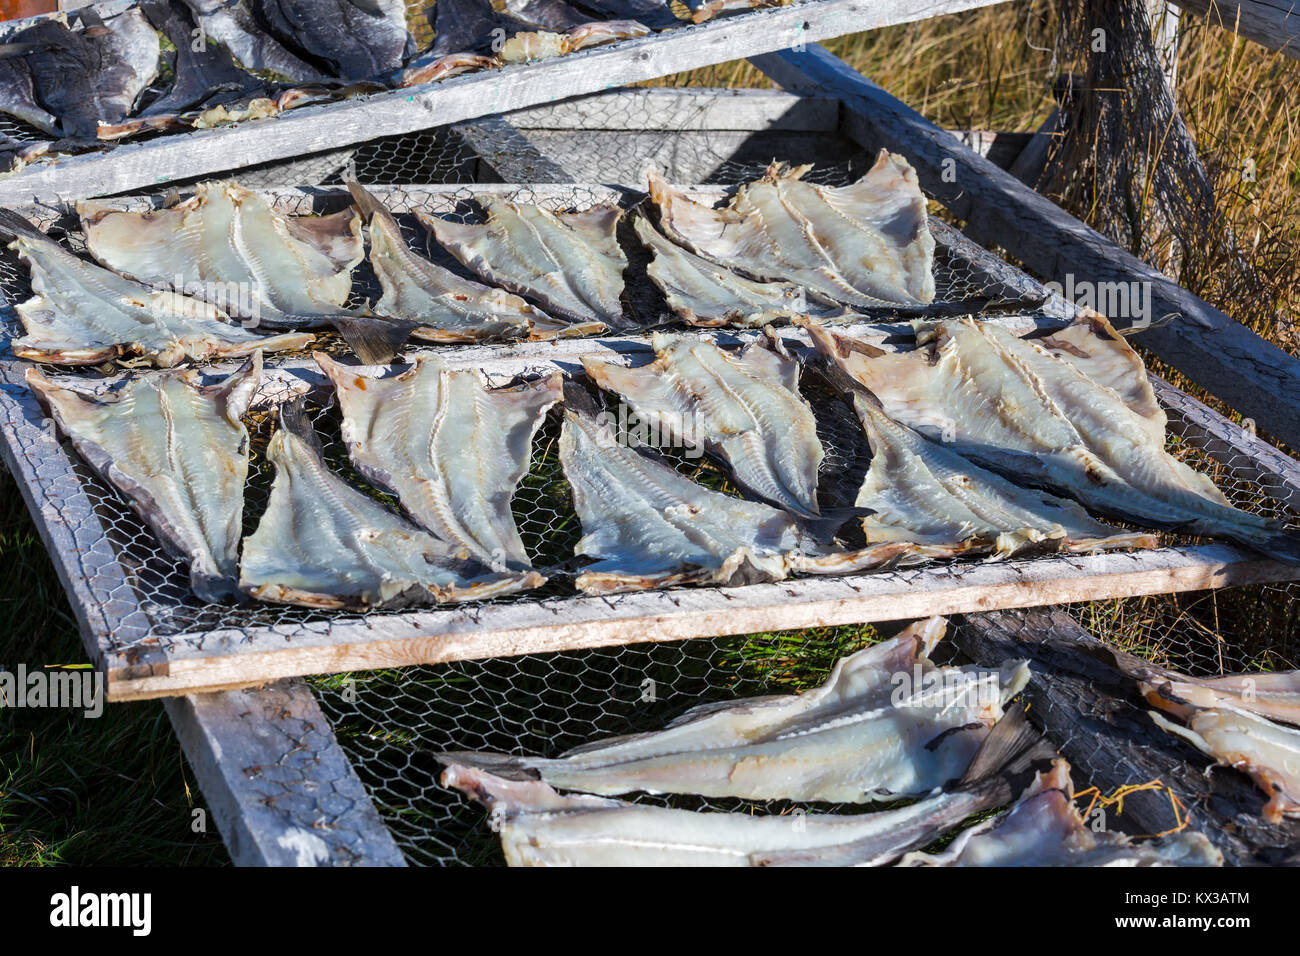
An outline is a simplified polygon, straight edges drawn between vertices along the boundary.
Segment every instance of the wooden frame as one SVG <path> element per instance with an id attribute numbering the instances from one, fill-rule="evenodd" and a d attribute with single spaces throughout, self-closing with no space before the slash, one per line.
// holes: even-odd
<path id="1" fill-rule="evenodd" d="M 61 157 L 31 166 L 0 181 L 0 206 L 110 194 L 337 148 L 349 144 L 477 118 L 733 60 L 739 57 L 990 5 L 1003 0 L 802 0 L 789 6 L 750 12 L 553 58 L 339 102 L 299 108 L 269 120 L 169 135 L 150 140 L 119 144 L 101 153 Z M 25 24 L 19 21 L 0 31 L 0 40 Z"/>

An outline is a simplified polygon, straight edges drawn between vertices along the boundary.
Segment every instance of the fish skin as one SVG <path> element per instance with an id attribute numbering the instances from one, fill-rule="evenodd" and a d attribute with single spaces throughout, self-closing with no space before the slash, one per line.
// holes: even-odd
<path id="1" fill-rule="evenodd" d="M 329 471 L 322 459 L 318 442 L 297 402 L 281 406 L 280 428 L 273 434 L 266 455 L 277 467 L 268 505 L 256 531 L 245 540 L 240 565 L 239 588 L 259 600 L 328 609 L 390 608 L 485 599 L 541 585 L 544 579 L 534 572 L 496 574 L 470 558 L 466 549 L 452 547 L 407 521 Z"/>
<path id="2" fill-rule="evenodd" d="M 220 94 L 242 93 L 266 87 L 264 83 L 238 67 L 227 49 L 203 38 L 203 50 L 195 51 L 197 25 L 188 7 L 178 0 L 155 0 L 141 4 L 141 9 L 152 25 L 166 36 L 176 49 L 172 87 L 141 112 L 143 118 L 175 113 L 198 106 Z"/>
<path id="3" fill-rule="evenodd" d="M 235 598 L 238 556 L 249 455 L 249 435 L 242 421 L 261 379 L 262 355 L 257 350 L 240 369 L 216 386 L 202 387 L 197 371 L 164 372 L 131 378 L 122 389 L 98 399 L 52 383 L 37 368 L 28 368 L 25 379 L 79 453 L 101 477 L 125 497 L 170 553 L 189 561 L 190 587 L 201 600 L 212 602 Z"/>
<path id="4" fill-rule="evenodd" d="M 342 435 L 356 469 L 376 486 L 395 495 L 415 521 L 452 546 L 463 548 L 475 559 L 496 571 L 533 569 L 511 514 L 510 499 L 528 470 L 533 438 L 550 407 L 563 396 L 560 373 L 518 388 L 486 389 L 475 370 L 451 371 L 435 356 L 421 356 L 411 370 L 383 379 L 315 353 L 316 361 L 334 385 L 343 415 Z"/>
<path id="5" fill-rule="evenodd" d="M 703 23 L 722 15 L 748 12 L 757 9 L 763 9 L 788 5 L 793 0 L 671 0 L 670 5 L 678 18 L 695 23 Z"/>
<path id="6" fill-rule="evenodd" d="M 266 336 L 232 323 L 224 312 L 206 303 L 165 290 L 152 289 L 76 257 L 12 212 L 1 212 L 0 234 L 15 237 L 10 246 L 31 269 L 33 297 L 15 307 L 26 334 L 10 343 L 16 356 L 36 362 L 65 365 L 95 364 L 121 357 L 142 356 L 163 369 L 183 362 L 247 356 L 258 350 L 273 351 L 306 347 L 315 337 L 307 333 Z"/>
<path id="7" fill-rule="evenodd" d="M 392 212 L 356 182 L 347 183 L 360 214 L 367 220 L 370 239 L 370 261 L 384 291 L 375 308 L 381 314 L 420 323 L 412 337 L 441 344 L 468 343 L 499 339 L 547 339 L 568 331 L 568 325 L 556 321 L 514 294 L 463 278 L 410 249 Z"/>
<path id="8" fill-rule="evenodd" d="M 451 764 L 443 773 L 441 784 L 461 791 L 486 806 L 510 866 L 593 865 L 647 866 L 660 865 L 721 866 L 877 866 L 889 863 L 907 851 L 931 842 L 972 814 L 1010 800 L 1015 782 L 1034 762 L 1042 743 L 1016 710 L 994 727 L 959 784 L 906 807 L 859 815 L 808 813 L 798 817 L 692 811 L 634 804 L 585 795 L 560 795 L 542 781 L 505 780 L 480 769 Z"/>
<path id="9" fill-rule="evenodd" d="M 292 83 L 322 83 L 331 79 L 323 71 L 290 51 L 263 27 L 248 0 L 183 0 L 206 35 L 228 49 L 243 69 L 272 72 Z"/>
<path id="10" fill-rule="evenodd" d="M 498 285 L 539 304 L 550 315 L 594 332 L 623 325 L 621 297 L 627 260 L 614 235 L 623 211 L 610 201 L 579 212 L 554 213 L 537 206 L 515 203 L 485 195 L 478 199 L 488 215 L 484 224 L 462 224 L 416 212 L 417 218 L 452 255 L 485 282 Z"/>
<path id="11" fill-rule="evenodd" d="M 1003 706 L 1029 679 L 1024 661 L 1008 661 L 1000 669 L 936 667 L 925 655 L 944 634 L 944 620 L 936 618 L 914 624 L 897 637 L 840 660 L 824 685 L 801 694 L 703 705 L 661 731 L 588 744 L 556 759 L 456 753 L 440 755 L 442 762 L 483 768 L 497 775 L 540 778 L 551 786 L 607 796 L 635 791 L 741 798 L 862 803 L 928 793 L 962 776 L 989 730 L 1003 716 Z"/>
<path id="12" fill-rule="evenodd" d="M 51 135 L 58 135 L 58 118 L 40 105 L 36 99 L 33 77 L 25 59 L 20 55 L 7 55 L 0 58 L 0 112 L 13 117 Z"/>
<path id="13" fill-rule="evenodd" d="M 658 30 L 681 26 L 682 22 L 672 11 L 665 0 L 575 0 L 576 7 L 591 14 L 597 19 L 629 20 L 636 21 L 651 29 Z"/>
<path id="14" fill-rule="evenodd" d="M 1122 394 L 1089 378 L 1080 363 L 1060 359 L 1032 340 L 1019 338 L 1002 327 L 969 319 L 913 323 L 919 347 L 915 351 L 875 355 L 853 348 L 852 340 L 830 334 L 815 338 L 819 351 L 878 398 L 889 417 L 936 441 L 946 437 L 950 449 L 1021 484 L 1047 488 L 1069 496 L 1090 509 L 1146 526 L 1224 537 L 1283 561 L 1300 562 L 1300 544 L 1276 522 L 1233 508 L 1211 480 L 1168 454 L 1164 448 L 1163 425 L 1128 404 Z M 1100 317 L 1086 319 L 1091 328 Z"/>
<path id="15" fill-rule="evenodd" d="M 616 442 L 610 425 L 576 408 L 568 392 L 566 414 L 560 440 L 560 459 L 584 533 L 575 553 L 595 560 L 578 575 L 575 586 L 586 593 L 609 593 L 689 583 L 709 583 L 727 586 L 783 579 L 789 574 L 788 553 L 815 547 L 786 513 L 759 502 L 738 499 L 704 488 L 660 462 Z"/>
<path id="16" fill-rule="evenodd" d="M 322 73 L 336 80 L 353 81 L 383 76 L 400 69 L 405 61 L 415 50 L 415 43 L 406 26 L 404 0 L 374 0 L 363 5 L 352 0 L 245 0 L 259 21 L 269 27 L 272 34 L 305 62 L 320 65 Z"/>
<path id="17" fill-rule="evenodd" d="M 1148 702 L 1166 712 L 1179 717 L 1185 725 L 1172 722 L 1158 712 L 1150 712 L 1151 719 L 1166 732 L 1184 739 L 1223 766 L 1237 769 L 1251 777 L 1269 800 L 1261 812 L 1267 823 L 1281 823 L 1284 817 L 1300 817 L 1300 729 L 1285 727 L 1222 699 L 1209 707 L 1198 706 L 1183 699 L 1173 699 L 1163 694 L 1163 688 L 1141 682 L 1140 689 Z"/>
<path id="18" fill-rule="evenodd" d="M 87 200 L 76 204 L 91 255 L 103 264 L 128 277 L 163 288 L 192 287 L 204 298 L 231 309 L 239 317 L 271 328 L 318 324 L 332 316 L 349 314 L 343 305 L 352 288 L 352 271 L 364 256 L 360 217 L 350 210 L 326 216 L 287 216 L 277 213 L 262 195 L 230 182 L 198 183 L 191 198 L 169 208 L 140 213 L 115 210 Z M 244 290 L 231 304 L 230 289 Z"/>
<path id="19" fill-rule="evenodd" d="M 12 41 L 32 45 L 36 48 L 23 56 L 38 104 L 58 119 L 58 130 L 64 137 L 96 139 L 98 123 L 119 123 L 132 113 L 139 97 L 157 76 L 161 51 L 158 36 L 138 8 L 132 7 L 89 29 L 74 30 L 57 19 L 41 20 L 17 34 Z"/>
<path id="20" fill-rule="evenodd" d="M 1198 831 L 1182 831 L 1158 838 L 1135 840 L 1123 834 L 1092 830 L 1075 810 L 1069 764 L 1059 758 L 1049 771 L 1040 774 L 1009 811 L 961 833 L 942 854 L 909 853 L 900 861 L 899 866 L 1223 866 L 1223 855 Z"/>
<path id="21" fill-rule="evenodd" d="M 818 517 L 819 511 L 816 497 L 818 473 L 824 454 L 812 409 L 799 393 L 799 366 L 775 337 L 764 337 L 733 356 L 712 343 L 685 336 L 668 336 L 656 333 L 650 338 L 656 361 L 646 367 L 628 368 L 617 362 L 585 357 L 581 361 L 592 381 L 628 401 L 640 418 L 672 433 L 687 430 L 693 434 L 677 436 L 705 444 L 722 456 L 741 485 L 767 502 L 801 517 Z"/>
<path id="22" fill-rule="evenodd" d="M 855 184 L 837 189 L 805 183 L 801 178 L 811 167 L 772 166 L 760 180 L 742 186 L 722 210 L 703 206 L 670 187 L 656 171 L 649 172 L 649 194 L 659 213 L 659 227 L 669 238 L 703 257 L 757 281 L 797 283 L 816 300 L 864 309 L 892 304 L 912 306 L 932 303 L 935 293 L 933 273 L 934 240 L 928 228 L 926 201 L 913 170 L 902 157 L 882 151 L 875 166 Z"/>

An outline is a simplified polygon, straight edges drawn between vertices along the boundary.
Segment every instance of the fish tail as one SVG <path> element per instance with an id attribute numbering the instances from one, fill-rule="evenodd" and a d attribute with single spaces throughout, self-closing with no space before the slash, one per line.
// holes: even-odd
<path id="1" fill-rule="evenodd" d="M 1007 786 L 1007 798 L 1013 794 L 1013 779 L 1030 774 L 1038 763 L 1057 756 L 1052 748 L 1026 718 L 1023 709 L 1016 707 L 1009 710 L 995 725 L 977 751 L 966 772 L 958 782 L 957 789 L 977 789 L 993 783 Z"/>
<path id="2" fill-rule="evenodd" d="M 531 781 L 540 780 L 540 774 L 535 770 L 527 766 L 523 758 L 511 755 L 488 752 L 452 752 L 434 752 L 433 757 L 447 767 L 471 768 L 483 771 L 503 780 L 516 781 Z"/>
<path id="3" fill-rule="evenodd" d="M 367 222 L 377 216 L 381 218 L 390 217 L 391 213 L 381 201 L 357 181 L 353 180 L 346 180 L 345 183 L 355 205 Z"/>
<path id="4" fill-rule="evenodd" d="M 419 323 L 364 315 L 348 316 L 330 316 L 329 320 L 347 344 L 366 365 L 381 365 L 390 363 L 406 343 L 413 331 L 419 327 Z"/>
<path id="5" fill-rule="evenodd" d="M 27 238 L 45 242 L 55 242 L 20 214 L 10 209 L 0 208 L 0 239 L 7 241 L 15 239 L 21 236 Z"/>
<path id="6" fill-rule="evenodd" d="M 279 424 L 282 429 L 305 443 L 316 455 L 323 457 L 323 451 L 320 440 L 306 410 L 305 398 L 300 396 L 280 405 L 278 410 Z"/>

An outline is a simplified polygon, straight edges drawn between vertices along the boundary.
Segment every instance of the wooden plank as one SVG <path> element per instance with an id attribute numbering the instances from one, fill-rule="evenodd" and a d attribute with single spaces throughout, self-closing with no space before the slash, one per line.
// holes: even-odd
<path id="1" fill-rule="evenodd" d="M 1191 827 L 1204 833 L 1223 853 L 1229 865 L 1296 863 L 1300 838 L 1300 819 L 1270 826 L 1259 817 L 1266 798 L 1245 775 L 1227 768 L 1204 769 L 1210 760 L 1186 742 L 1157 728 L 1146 714 L 1151 709 L 1140 696 L 1133 680 L 1108 663 L 1113 660 L 1138 660 L 1095 639 L 1062 609 L 1043 608 L 969 615 L 953 623 L 952 640 L 975 663 L 994 666 L 1007 659 L 1029 659 L 1032 677 L 1024 693 L 1030 722 L 1040 728 L 1072 766 L 1076 786 L 1095 785 L 1105 794 L 1123 786 L 1159 780 L 1171 788 L 1191 811 Z M 1167 794 L 1146 790 L 1125 796 L 1122 815 L 1112 811 L 1106 823 L 1126 833 L 1158 834 L 1177 825 Z"/>
<path id="2" fill-rule="evenodd" d="M 532 63 L 452 78 L 441 82 L 294 110 L 270 120 L 162 137 L 150 141 L 122 144 L 103 153 L 61 157 L 35 165 L 0 181 L 0 205 L 104 195 L 340 147 L 347 144 L 467 120 L 729 61 L 741 56 L 990 5 L 1001 0 L 808 0 L 789 6 L 747 13 Z"/>
<path id="3" fill-rule="evenodd" d="M 1144 552 L 1052 557 L 1012 562 L 933 567 L 831 579 L 803 579 L 735 588 L 656 591 L 605 597 L 581 597 L 352 617 L 321 628 L 294 628 L 291 639 L 278 627 L 207 632 L 200 644 L 177 644 L 169 650 L 165 667 L 146 675 L 108 660 L 106 669 L 109 700 L 137 699 L 250 684 L 283 677 L 550 652 L 634 643 L 917 618 L 923 616 L 1205 589 L 1300 578 L 1300 569 L 1257 558 L 1218 544 Z"/>
<path id="4" fill-rule="evenodd" d="M 503 118 L 518 130 L 635 131 L 755 131 L 776 130 L 814 132 L 837 132 L 839 125 L 839 101 L 832 98 L 796 95 L 776 90 L 708 88 L 652 88 L 609 90 L 506 113 Z"/>
<path id="5" fill-rule="evenodd" d="M 307 684 L 294 680 L 250 690 L 200 694 L 166 700 L 165 707 L 234 863 L 241 866 L 406 866 L 405 861 L 335 737 Z"/>
<path id="6" fill-rule="evenodd" d="M 1105 238 L 970 149 L 815 44 L 803 52 L 784 51 L 750 59 L 784 88 L 840 95 L 845 106 L 845 132 L 870 149 L 885 146 L 906 156 L 916 169 L 923 187 L 966 223 L 964 231 L 977 241 L 995 244 L 1007 250 L 1039 276 L 1065 284 L 1067 276 L 1086 282 L 1140 282 L 1150 289 L 1153 320 L 1170 313 L 1177 317 L 1167 325 L 1146 327 L 1134 340 L 1290 446 L 1300 448 L 1300 361 L 1260 337 Z"/>
<path id="7" fill-rule="evenodd" d="M 1300 0 L 1179 0 L 1178 7 L 1185 11 L 1207 18 L 1212 22 L 1245 38 L 1293 58 L 1300 59 Z"/>

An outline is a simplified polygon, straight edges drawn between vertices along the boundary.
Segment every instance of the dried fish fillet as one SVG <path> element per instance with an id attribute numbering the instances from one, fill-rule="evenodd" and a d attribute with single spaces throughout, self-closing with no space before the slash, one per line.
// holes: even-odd
<path id="1" fill-rule="evenodd" d="M 349 190 L 369 226 L 370 260 L 384 292 L 375 309 L 382 315 L 420 323 L 412 337 L 439 343 L 460 343 L 507 338 L 547 339 L 569 329 L 513 294 L 463 278 L 411 250 L 391 212 L 357 183 L 349 183 Z"/>
<path id="2" fill-rule="evenodd" d="M 444 762 L 479 767 L 514 778 L 539 777 L 551 786 L 605 795 L 636 791 L 799 801 L 870 802 L 926 793 L 962 776 L 991 727 L 1003 716 L 1003 706 L 1029 679 L 1024 661 L 1008 661 L 998 669 L 935 666 L 926 655 L 944 635 L 945 621 L 935 618 L 914 624 L 896 638 L 840 660 L 822 686 L 798 695 L 759 698 L 703 705 L 661 731 L 593 743 L 557 759 L 457 753 L 443 755 Z"/>
<path id="3" fill-rule="evenodd" d="M 531 563 L 511 514 L 511 498 L 528 469 L 533 438 L 548 409 L 563 396 L 560 373 L 518 388 L 486 389 L 474 370 L 452 372 L 435 356 L 420 357 L 412 370 L 383 379 L 344 366 L 317 352 L 316 361 L 334 384 L 343 414 L 342 435 L 357 471 L 377 486 L 394 494 L 414 520 L 449 544 L 466 550 L 474 559 L 496 570 L 531 568 Z"/>
<path id="4" fill-rule="evenodd" d="M 322 217 L 280 215 L 260 194 L 231 183 L 199 183 L 192 197 L 169 208 L 140 213 L 115 210 L 89 201 L 78 204 L 89 251 L 98 261 L 124 275 L 163 288 L 182 290 L 218 305 L 245 320 L 272 327 L 296 325 L 340 314 L 351 290 L 353 269 L 364 258 L 360 218 L 350 210 Z"/>
<path id="5" fill-rule="evenodd" d="M 482 279 L 538 302 L 550 315 L 580 326 L 588 334 L 621 324 L 623 312 L 620 300 L 627 260 L 614 235 L 623 212 L 613 203 L 602 203 L 580 212 L 554 213 L 538 206 L 516 203 L 484 195 L 478 199 L 489 215 L 485 224 L 459 224 L 416 212 L 417 217 L 449 252 Z"/>
<path id="6" fill-rule="evenodd" d="M 560 459 L 573 493 L 575 507 L 584 532 L 575 552 L 595 560 L 577 577 L 577 588 L 593 594 L 691 583 L 729 586 L 782 579 L 789 574 L 788 553 L 815 547 L 786 513 L 762 503 L 739 499 L 704 488 L 660 462 L 618 442 L 611 423 L 576 409 L 570 398 L 560 441 Z"/>
<path id="7" fill-rule="evenodd" d="M 242 527 L 243 495 L 249 460 L 249 435 L 242 421 L 261 378 L 261 352 L 255 352 L 245 365 L 218 385 L 203 387 L 196 371 L 168 372 L 132 378 L 120 390 L 99 398 L 53 384 L 36 368 L 27 369 L 26 380 L 82 457 L 126 499 L 171 553 L 188 561 L 191 589 L 204 601 L 219 601 L 236 595 L 238 548 Z"/>
<path id="8" fill-rule="evenodd" d="M 812 409 L 799 393 L 799 366 L 774 336 L 762 338 L 734 357 L 712 343 L 693 338 L 656 333 L 650 338 L 656 361 L 646 366 L 630 369 L 616 362 L 583 357 L 582 363 L 593 382 L 625 399 L 641 419 L 654 425 L 659 433 L 713 449 L 728 463 L 736 480 L 754 495 L 795 514 L 812 518 L 819 514 L 816 497 L 818 473 L 824 454 Z"/>
<path id="9" fill-rule="evenodd" d="M 884 304 L 920 305 L 934 301 L 935 287 L 932 272 L 934 241 L 928 227 L 926 204 L 914 171 L 902 157 L 882 151 L 876 165 L 855 185 L 840 188 L 820 187 L 801 180 L 810 167 L 773 166 L 762 178 L 741 188 L 724 209 L 714 209 L 698 204 L 670 187 L 656 172 L 649 175 L 650 195 L 660 211 L 660 226 L 670 238 L 706 258 L 756 280 L 792 282 L 805 287 L 810 297 L 856 307 L 878 307 Z"/>
<path id="10" fill-rule="evenodd" d="M 1142 525 L 1225 537 L 1282 560 L 1300 562 L 1300 545 L 1274 521 L 1233 508 L 1211 480 L 1169 454 L 1164 448 L 1163 423 L 1131 405 L 1132 391 L 1122 394 L 1089 378 L 1081 364 L 1059 358 L 1032 340 L 1021 339 L 1000 326 L 968 319 L 916 323 L 918 350 L 883 355 L 832 333 L 813 334 L 820 351 L 878 398 L 889 417 L 949 446 L 954 451 L 1019 482 L 1067 494 L 1088 508 Z M 1073 335 L 1089 335 L 1104 348 L 1128 347 L 1112 334 L 1097 335 L 1097 317 L 1084 320 L 1089 332 L 1076 328 Z"/>
<path id="11" fill-rule="evenodd" d="M 678 18 L 696 23 L 703 23 L 721 15 L 788 5 L 792 0 L 684 0 L 671 0 L 671 5 Z"/>
<path id="12" fill-rule="evenodd" d="M 316 437 L 297 402 L 281 406 L 280 427 L 269 443 L 266 456 L 277 466 L 268 506 L 255 532 L 244 541 L 239 587 L 257 599 L 317 608 L 371 608 L 479 600 L 538 586 L 545 580 L 535 572 L 498 574 L 472 559 L 467 549 L 448 544 L 394 514 L 380 502 L 344 482 L 325 466 Z"/>
<path id="13" fill-rule="evenodd" d="M 643 217 L 638 217 L 633 225 L 638 236 L 655 256 L 646 269 L 650 279 L 663 293 L 673 312 L 691 325 L 702 327 L 733 325 L 755 327 L 777 321 L 811 314 L 823 321 L 848 319 L 852 314 L 838 307 L 829 307 L 809 301 L 802 287 L 790 282 L 767 282 L 751 280 L 691 252 L 666 238 Z"/>
<path id="14" fill-rule="evenodd" d="M 1150 716 L 1164 730 L 1188 741 L 1222 766 L 1232 767 L 1248 774 L 1269 799 L 1261 814 L 1269 823 L 1280 823 L 1284 817 L 1300 816 L 1300 730 L 1282 726 L 1224 700 L 1211 707 L 1198 706 L 1186 700 L 1167 696 L 1163 688 L 1144 683 L 1139 686 L 1147 700 L 1155 706 L 1180 718 L 1186 725 L 1177 724 L 1154 712 Z"/>
<path id="15" fill-rule="evenodd" d="M 1069 763 L 1058 758 L 1049 772 L 1041 773 L 1009 811 L 960 834 L 942 854 L 910 853 L 899 864 L 905 866 L 1106 866 L 1146 867 L 1151 866 L 1223 866 L 1222 855 L 1201 832 L 1183 831 L 1154 839 L 1136 840 L 1119 833 L 1098 832 L 1087 826 L 1074 807 Z"/>
<path id="16" fill-rule="evenodd" d="M 77 257 L 41 233 L 15 213 L 0 210 L 0 235 L 14 237 L 11 247 L 30 268 L 33 297 L 15 307 L 26 334 L 10 343 L 16 356 L 33 361 L 66 365 L 95 364 L 121 357 L 144 357 L 160 367 L 170 367 L 183 362 L 247 356 L 258 350 L 273 351 L 306 347 L 314 337 L 306 332 L 266 336 L 232 323 L 216 306 L 169 291 L 151 289 Z"/>
<path id="17" fill-rule="evenodd" d="M 182 0 L 189 8 L 205 35 L 229 49 L 242 67 L 248 70 L 268 71 L 294 83 L 318 83 L 328 79 L 325 73 L 288 49 L 262 26 L 249 0 Z"/>
<path id="18" fill-rule="evenodd" d="M 415 40 L 407 30 L 405 0 L 245 0 L 262 23 L 290 49 L 303 51 L 308 62 L 322 64 L 324 73 L 333 78 L 353 81 L 386 75 L 400 68 L 406 58 L 415 52 Z"/>
<path id="19" fill-rule="evenodd" d="M 1041 491 L 1023 489 L 960 456 L 944 444 L 933 442 L 887 417 L 871 395 L 858 392 L 853 402 L 871 446 L 872 460 L 855 503 L 874 512 L 861 520 L 868 544 L 883 542 L 913 542 L 926 547 L 918 550 L 918 558 L 990 551 L 993 558 L 1005 558 L 1026 550 L 1084 552 L 1115 548 L 1152 548 L 1158 543 L 1155 535 L 1125 532 L 1096 521 L 1075 503 Z"/>
<path id="20" fill-rule="evenodd" d="M 1200 678 L 1143 663 L 1123 667 L 1125 671 L 1143 682 L 1143 686 L 1149 689 L 1149 699 L 1153 693 L 1165 701 L 1180 702 L 1197 708 L 1212 708 L 1225 705 L 1252 713 L 1264 718 L 1300 726 L 1300 671 L 1246 673 L 1212 678 Z"/>
<path id="21" fill-rule="evenodd" d="M 1014 791 L 1012 782 L 1033 762 L 1038 739 L 1016 711 L 1001 720 L 981 746 L 962 780 L 944 791 L 906 807 L 860 815 L 802 814 L 797 817 L 692 811 L 634 804 L 602 797 L 561 795 L 541 781 L 506 780 L 479 769 L 452 765 L 443 773 L 441 784 L 464 792 L 487 807 L 510 866 L 768 866 L 885 865 L 909 850 L 933 841 L 972 814 L 1007 802 Z"/>

